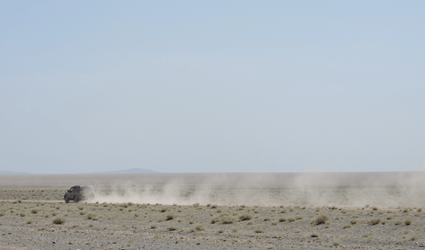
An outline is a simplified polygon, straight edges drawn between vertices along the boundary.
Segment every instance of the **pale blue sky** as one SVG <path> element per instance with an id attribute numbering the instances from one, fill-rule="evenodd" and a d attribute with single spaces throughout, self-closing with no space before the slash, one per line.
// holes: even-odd
<path id="1" fill-rule="evenodd" d="M 68 173 L 116 170 L 139 167 L 164 172 L 290 172 L 313 171 L 394 171 L 425 170 L 425 1 L 334 1 L 60 1 L 1 1 L 0 6 L 0 170 L 39 173 Z"/>

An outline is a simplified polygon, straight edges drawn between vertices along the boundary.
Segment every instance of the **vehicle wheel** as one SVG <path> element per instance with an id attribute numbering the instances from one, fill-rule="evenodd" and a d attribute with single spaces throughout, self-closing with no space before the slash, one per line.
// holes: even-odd
<path id="1" fill-rule="evenodd" d="M 69 203 L 69 200 L 67 196 L 64 197 L 65 203 Z"/>
<path id="2" fill-rule="evenodd" d="M 79 201 L 77 196 L 74 196 L 74 202 L 77 203 Z"/>

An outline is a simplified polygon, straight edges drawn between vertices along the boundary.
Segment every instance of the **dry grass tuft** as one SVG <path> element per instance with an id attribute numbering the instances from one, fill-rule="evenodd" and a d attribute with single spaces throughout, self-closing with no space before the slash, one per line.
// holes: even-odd
<path id="1" fill-rule="evenodd" d="M 325 215 L 321 215 L 318 217 L 314 220 L 313 220 L 312 224 L 314 225 L 318 225 L 325 224 L 328 219 L 329 218 Z"/>
<path id="2" fill-rule="evenodd" d="M 376 219 L 372 219 L 368 221 L 368 225 L 373 226 L 373 225 L 377 225 L 382 221 L 378 218 Z"/>
<path id="3" fill-rule="evenodd" d="M 54 224 L 60 225 L 65 224 L 65 219 L 58 217 L 59 218 L 55 218 L 53 221 L 53 225 Z"/>
<path id="4" fill-rule="evenodd" d="M 243 216 L 242 214 L 239 218 L 240 221 L 247 221 L 252 219 L 252 216 L 248 214 L 244 214 Z"/>

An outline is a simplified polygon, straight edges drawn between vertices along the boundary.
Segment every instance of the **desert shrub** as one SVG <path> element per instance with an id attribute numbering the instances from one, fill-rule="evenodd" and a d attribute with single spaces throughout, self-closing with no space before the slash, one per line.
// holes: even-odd
<path id="1" fill-rule="evenodd" d="M 270 221 L 270 218 L 264 218 L 263 222 L 264 221 Z"/>
<path id="2" fill-rule="evenodd" d="M 264 230 L 260 229 L 256 229 L 255 232 L 256 233 L 264 233 Z"/>
<path id="3" fill-rule="evenodd" d="M 357 223 L 357 221 L 353 219 L 350 221 L 351 226 L 352 225 L 356 225 Z"/>
<path id="4" fill-rule="evenodd" d="M 241 221 L 247 221 L 252 219 L 252 216 L 248 214 L 244 214 L 240 216 L 239 219 Z"/>
<path id="5" fill-rule="evenodd" d="M 315 233 L 314 233 L 310 235 L 312 236 L 310 237 L 314 238 L 319 237 L 319 235 Z"/>
<path id="6" fill-rule="evenodd" d="M 235 228 L 233 228 L 232 231 L 233 233 L 237 233 L 239 231 Z"/>
<path id="7" fill-rule="evenodd" d="M 233 224 L 235 221 L 235 219 L 229 216 L 223 216 L 222 219 L 222 224 Z"/>
<path id="8" fill-rule="evenodd" d="M 372 219 L 368 221 L 368 225 L 373 226 L 371 225 L 376 225 L 380 223 L 380 219 L 378 218 L 376 219 Z"/>
<path id="9" fill-rule="evenodd" d="M 222 234 L 220 233 L 224 233 L 224 230 L 218 230 L 217 233 Z"/>
<path id="10" fill-rule="evenodd" d="M 393 224 L 397 225 L 401 225 L 403 223 L 401 221 L 397 221 Z"/>
<path id="11" fill-rule="evenodd" d="M 87 219 L 90 220 L 96 220 L 97 218 L 95 214 L 90 213 L 87 215 Z"/>
<path id="12" fill-rule="evenodd" d="M 286 220 L 289 222 L 294 222 L 295 220 L 296 219 L 291 217 Z"/>
<path id="13" fill-rule="evenodd" d="M 61 218 L 57 217 L 59 218 L 55 218 L 53 221 L 53 225 L 54 224 L 60 225 L 65 224 L 65 219 Z"/>
<path id="14" fill-rule="evenodd" d="M 215 224 L 219 222 L 220 222 L 220 217 L 216 217 L 211 220 L 211 224 Z"/>
<path id="15" fill-rule="evenodd" d="M 31 212 L 33 214 L 37 214 L 38 212 L 38 210 L 36 209 L 32 209 Z"/>
<path id="16" fill-rule="evenodd" d="M 338 247 L 340 244 L 340 242 L 335 241 L 334 243 L 333 241 L 333 245 L 336 247 Z"/>
<path id="17" fill-rule="evenodd" d="M 167 210 L 168 209 L 164 208 L 159 211 L 162 213 L 163 213 L 167 211 Z"/>
<path id="18" fill-rule="evenodd" d="M 201 205 L 199 203 L 195 203 L 194 205 L 193 203 L 193 207 L 197 208 Z"/>
<path id="19" fill-rule="evenodd" d="M 279 222 L 285 222 L 286 220 L 286 218 L 279 218 Z"/>
<path id="20" fill-rule="evenodd" d="M 406 219 L 404 222 L 405 225 L 408 226 L 412 224 L 412 221 L 410 219 Z"/>
<path id="21" fill-rule="evenodd" d="M 288 211 L 284 210 L 281 210 L 280 213 L 286 213 Z"/>
<path id="22" fill-rule="evenodd" d="M 328 219 L 329 218 L 325 215 L 321 215 L 318 217 L 314 220 L 313 220 L 312 224 L 314 225 L 318 225 L 325 224 Z"/>
<path id="23" fill-rule="evenodd" d="M 418 236 L 412 236 L 410 239 L 410 241 L 414 241 L 418 240 Z"/>
<path id="24" fill-rule="evenodd" d="M 26 216 L 23 212 L 22 214 L 21 212 L 20 217 L 25 217 Z"/>
<path id="25" fill-rule="evenodd" d="M 0 217 L 2 217 L 6 214 L 4 212 L 0 212 Z"/>
<path id="26" fill-rule="evenodd" d="M 167 230 L 170 231 L 175 231 L 178 229 L 175 227 L 168 227 Z"/>
<path id="27" fill-rule="evenodd" d="M 211 209 L 215 209 L 219 206 L 216 205 L 211 205 Z"/>
<path id="28" fill-rule="evenodd" d="M 228 215 L 222 214 L 220 216 L 216 217 L 211 220 L 211 224 L 221 223 L 222 224 L 231 224 L 235 223 L 235 219 L 232 217 Z"/>
<path id="29" fill-rule="evenodd" d="M 377 211 L 379 209 L 376 207 L 374 207 L 371 209 Z"/>
<path id="30" fill-rule="evenodd" d="M 34 222 L 31 220 L 29 220 L 25 223 L 28 224 L 32 224 Z"/>
<path id="31" fill-rule="evenodd" d="M 166 219 L 167 221 L 175 219 L 176 217 L 174 214 L 170 213 L 168 215 L 167 213 Z"/>
<path id="32" fill-rule="evenodd" d="M 417 212 L 421 212 L 422 210 L 423 209 L 419 208 L 418 207 Z"/>
<path id="33" fill-rule="evenodd" d="M 347 224 L 349 225 L 346 225 L 342 228 L 344 229 L 351 228 L 351 225 Z"/>
<path id="34" fill-rule="evenodd" d="M 155 225 L 151 225 L 150 229 L 156 229 L 158 227 Z"/>
<path id="35" fill-rule="evenodd" d="M 203 226 L 201 225 L 199 225 L 194 228 L 198 231 L 204 231 L 205 230 Z"/>

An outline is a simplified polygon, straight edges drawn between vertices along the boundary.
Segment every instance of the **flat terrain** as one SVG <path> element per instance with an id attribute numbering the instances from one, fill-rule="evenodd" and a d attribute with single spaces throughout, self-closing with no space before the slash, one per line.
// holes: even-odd
<path id="1" fill-rule="evenodd" d="M 126 175 L 102 176 L 15 176 L 0 176 L 0 249 L 321 249 L 336 248 L 359 249 L 425 249 L 425 200 L 422 175 L 405 173 L 380 174 L 362 175 L 301 175 L 282 175 L 280 179 L 272 175 L 223 175 L 219 176 L 197 175 L 137 175 L 130 178 Z M 91 201 L 65 204 L 62 196 L 71 185 L 93 183 L 97 196 Z"/>

